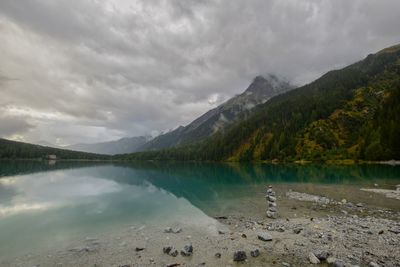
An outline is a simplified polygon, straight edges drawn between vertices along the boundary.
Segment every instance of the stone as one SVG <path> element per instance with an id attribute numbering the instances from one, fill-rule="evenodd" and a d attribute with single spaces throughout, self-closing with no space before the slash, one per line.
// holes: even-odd
<path id="1" fill-rule="evenodd" d="M 267 191 L 267 194 L 269 194 L 273 192 L 273 191 L 270 187 Z"/>
<path id="2" fill-rule="evenodd" d="M 400 232 L 400 228 L 396 229 L 388 229 L 388 231 L 395 234 L 399 234 Z"/>
<path id="3" fill-rule="evenodd" d="M 166 227 L 168 228 L 164 229 L 164 233 L 174 233 L 176 234 L 181 232 L 183 230 L 180 228 L 176 228 L 174 229 L 170 227 Z"/>
<path id="4" fill-rule="evenodd" d="M 261 232 L 263 233 L 258 233 L 257 236 L 259 240 L 266 241 L 272 241 L 272 237 L 269 233 Z"/>
<path id="5" fill-rule="evenodd" d="M 278 232 L 284 232 L 285 230 L 286 229 L 282 226 L 281 226 L 275 230 Z"/>
<path id="6" fill-rule="evenodd" d="M 171 256 L 174 257 L 178 256 L 179 253 L 178 250 L 174 249 L 176 250 L 174 250 L 168 254 Z"/>
<path id="7" fill-rule="evenodd" d="M 172 233 L 172 231 L 173 231 L 171 227 L 168 227 L 164 229 L 164 233 Z"/>
<path id="8" fill-rule="evenodd" d="M 142 251 L 146 248 L 142 247 L 136 247 L 135 250 L 137 252 Z"/>
<path id="9" fill-rule="evenodd" d="M 268 205 L 270 207 L 275 207 L 276 209 L 277 205 L 275 202 L 269 202 Z"/>
<path id="10" fill-rule="evenodd" d="M 347 200 L 346 199 L 342 199 L 341 202 L 342 204 L 346 204 L 347 202 Z"/>
<path id="11" fill-rule="evenodd" d="M 282 265 L 286 267 L 290 267 L 290 264 L 286 262 L 282 262 Z"/>
<path id="12" fill-rule="evenodd" d="M 320 261 L 326 261 L 327 259 L 330 255 L 330 253 L 326 251 L 317 251 L 313 253 Z"/>
<path id="13" fill-rule="evenodd" d="M 183 249 L 181 251 L 181 255 L 184 256 L 191 256 L 193 253 L 193 247 L 190 243 L 189 245 L 185 245 Z"/>
<path id="14" fill-rule="evenodd" d="M 233 260 L 237 262 L 241 261 L 245 261 L 247 258 L 246 252 L 244 251 L 239 250 L 241 251 L 236 251 L 234 254 Z"/>
<path id="15" fill-rule="evenodd" d="M 276 202 L 276 197 L 273 196 L 269 196 L 267 197 L 268 201 L 272 202 Z"/>
<path id="16" fill-rule="evenodd" d="M 257 257 L 261 254 L 260 253 L 259 249 L 255 249 L 251 251 L 250 250 L 250 255 L 253 257 Z"/>
<path id="17" fill-rule="evenodd" d="M 296 228 L 294 228 L 293 231 L 293 233 L 298 234 L 304 229 L 300 227 Z"/>
<path id="18" fill-rule="evenodd" d="M 336 260 L 333 264 L 332 266 L 335 267 L 345 267 L 344 263 L 342 262 L 344 261 Z"/>
<path id="19" fill-rule="evenodd" d="M 170 253 L 173 248 L 172 246 L 167 246 L 163 248 L 163 253 L 168 254 Z"/>
<path id="20" fill-rule="evenodd" d="M 298 200 L 302 201 L 315 202 L 319 204 L 324 204 L 326 205 L 330 203 L 331 201 L 330 199 L 322 196 L 314 195 L 303 193 L 292 191 L 288 191 L 290 192 L 286 192 L 286 196 L 289 198 Z"/>
<path id="21" fill-rule="evenodd" d="M 269 218 L 276 219 L 277 217 L 277 216 L 276 212 L 272 212 L 268 210 L 266 213 L 267 217 Z"/>
<path id="22" fill-rule="evenodd" d="M 370 267 L 378 267 L 380 266 L 376 263 L 371 261 L 368 265 Z"/>
<path id="23" fill-rule="evenodd" d="M 356 206 L 359 207 L 363 207 L 363 204 L 361 203 L 357 203 Z"/>
<path id="24" fill-rule="evenodd" d="M 163 253 L 175 257 L 179 254 L 179 252 L 171 246 L 167 246 L 163 248 Z"/>
<path id="25" fill-rule="evenodd" d="M 216 253 L 215 256 L 217 258 L 221 258 L 222 254 L 221 256 L 221 253 Z"/>
<path id="26" fill-rule="evenodd" d="M 269 210 L 271 212 L 277 212 L 277 209 L 274 207 L 269 207 L 268 211 Z"/>
<path id="27" fill-rule="evenodd" d="M 308 255 L 308 260 L 309 258 L 310 263 L 315 264 L 319 264 L 320 262 L 320 261 L 311 251 Z"/>
<path id="28" fill-rule="evenodd" d="M 328 257 L 326 260 L 326 262 L 329 264 L 327 265 L 332 264 L 336 261 L 336 258 L 332 257 Z"/>

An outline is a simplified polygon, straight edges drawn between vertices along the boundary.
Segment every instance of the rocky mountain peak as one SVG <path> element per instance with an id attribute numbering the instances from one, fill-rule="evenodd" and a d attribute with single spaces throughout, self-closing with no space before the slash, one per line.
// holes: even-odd
<path id="1" fill-rule="evenodd" d="M 266 94 L 273 94 L 278 92 L 282 92 L 286 91 L 292 87 L 290 85 L 286 80 L 278 78 L 276 75 L 272 74 L 268 74 L 264 76 L 259 75 L 254 78 L 252 82 L 247 89 L 246 89 L 244 93 L 247 94 L 255 94 L 259 95 Z"/>

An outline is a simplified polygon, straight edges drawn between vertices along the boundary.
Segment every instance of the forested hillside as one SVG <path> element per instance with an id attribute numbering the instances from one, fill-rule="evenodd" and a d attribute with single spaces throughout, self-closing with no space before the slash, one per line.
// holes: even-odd
<path id="1" fill-rule="evenodd" d="M 368 56 L 361 61 L 339 70 L 330 71 L 314 82 L 273 98 L 256 108 L 250 117 L 231 126 L 227 131 L 215 135 L 210 139 L 204 142 L 187 146 L 153 152 L 146 152 L 127 155 L 120 155 L 116 158 L 134 159 L 195 160 L 261 161 L 277 159 L 290 161 L 297 160 L 332 160 L 346 159 L 379 160 L 400 159 L 400 44 Z"/>
<path id="2" fill-rule="evenodd" d="M 69 150 L 60 149 L 37 145 L 30 144 L 21 142 L 12 141 L 0 138 L 0 159 L 37 159 L 46 158 L 47 155 L 56 155 L 57 159 L 68 159 L 91 160 L 101 160 L 110 159 L 110 156 L 97 154 L 80 152 Z"/>

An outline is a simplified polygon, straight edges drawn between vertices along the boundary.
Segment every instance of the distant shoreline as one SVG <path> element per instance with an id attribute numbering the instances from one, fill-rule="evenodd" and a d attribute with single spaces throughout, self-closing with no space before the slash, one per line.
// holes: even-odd
<path id="1" fill-rule="evenodd" d="M 162 160 L 158 159 L 152 160 L 140 160 L 118 159 L 64 159 L 50 160 L 38 158 L 1 158 L 0 161 L 28 161 L 57 162 L 104 162 L 106 163 L 119 162 L 165 162 L 206 163 L 244 163 L 261 164 L 284 165 L 288 164 L 305 165 L 311 164 L 332 165 L 361 165 L 365 164 L 386 165 L 396 166 L 400 165 L 400 160 L 376 161 L 369 161 L 348 159 L 340 160 L 335 160 L 315 161 L 307 160 L 285 161 L 273 161 L 275 160 L 267 161 L 196 161 L 192 160 L 188 161 L 168 160 Z"/>

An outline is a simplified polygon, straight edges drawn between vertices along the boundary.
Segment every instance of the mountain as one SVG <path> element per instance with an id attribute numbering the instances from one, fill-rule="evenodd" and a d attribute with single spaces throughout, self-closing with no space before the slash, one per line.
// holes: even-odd
<path id="1" fill-rule="evenodd" d="M 45 158 L 49 155 L 56 155 L 58 159 L 64 159 L 87 160 L 104 160 L 111 159 L 111 156 L 102 155 L 91 153 L 87 153 L 74 151 L 43 146 L 20 142 L 0 138 L 0 159 L 41 159 Z"/>
<path id="2" fill-rule="evenodd" d="M 34 143 L 41 146 L 43 146 L 55 148 L 61 148 L 62 150 L 62 147 L 54 144 L 50 142 L 44 140 L 40 140 Z"/>
<path id="3" fill-rule="evenodd" d="M 152 159 L 234 161 L 265 161 L 276 160 L 285 161 L 304 160 L 321 161 L 351 159 L 376 161 L 394 159 L 400 159 L 400 44 L 367 56 L 364 60 L 357 62 L 342 69 L 330 71 L 311 83 L 272 98 L 264 104 L 257 106 L 248 117 L 232 125 L 223 132 L 219 132 L 202 144 L 188 146 L 152 152 L 145 152 L 133 154 L 125 157 L 132 159 Z"/>
<path id="4" fill-rule="evenodd" d="M 146 136 L 140 136 L 136 137 L 132 137 L 122 138 L 118 140 L 106 142 L 87 144 L 77 144 L 65 147 L 65 148 L 73 150 L 94 153 L 111 155 L 118 154 L 122 154 L 136 152 L 139 147 L 143 145 L 148 141 L 149 141 L 150 137 Z"/>
<path id="5" fill-rule="evenodd" d="M 203 140 L 211 136 L 217 132 L 224 129 L 239 119 L 248 115 L 250 110 L 258 105 L 266 102 L 272 97 L 292 89 L 292 86 L 286 81 L 280 79 L 274 75 L 269 74 L 265 77 L 261 76 L 257 76 L 246 90 L 241 94 L 234 97 L 217 107 L 207 112 L 186 126 L 181 126 L 170 132 L 161 135 L 148 142 L 139 148 L 140 151 L 155 150 L 172 147 L 184 144 L 193 143 Z"/>

